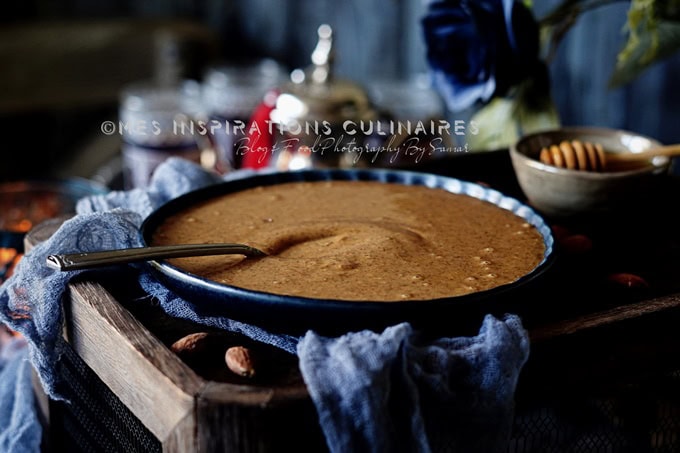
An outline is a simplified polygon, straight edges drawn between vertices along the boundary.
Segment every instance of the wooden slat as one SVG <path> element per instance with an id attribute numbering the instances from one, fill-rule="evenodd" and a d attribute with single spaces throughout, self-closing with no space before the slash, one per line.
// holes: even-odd
<path id="1" fill-rule="evenodd" d="M 224 399 L 231 399 L 233 394 L 221 394 L 220 389 L 221 385 L 210 384 L 203 397 L 197 401 L 198 442 L 205 451 L 236 451 L 259 452 L 294 451 L 310 451 L 319 452 L 326 451 L 325 440 L 318 426 L 317 414 L 310 399 L 306 398 L 279 400 L 275 389 L 270 389 L 263 394 L 271 399 L 266 405 L 251 404 L 257 399 L 249 401 L 245 404 L 225 404 Z M 242 397 L 256 396 L 249 391 L 247 386 L 243 386 Z"/>
<path id="2" fill-rule="evenodd" d="M 249 405 L 262 407 L 283 402 L 289 402 L 293 400 L 304 399 L 308 399 L 309 397 L 307 390 L 303 383 L 299 385 L 282 387 L 260 387 L 252 386 L 227 384 L 216 382 L 208 382 L 202 390 L 200 397 L 201 400 L 209 400 L 214 403 Z"/>
<path id="3" fill-rule="evenodd" d="M 662 312 L 680 307 L 680 294 L 674 294 L 657 297 L 653 299 L 627 305 L 620 306 L 610 309 L 559 322 L 531 330 L 530 337 L 532 342 L 538 342 L 554 338 L 570 335 L 623 321 L 640 318 L 644 316 Z"/>
<path id="4" fill-rule="evenodd" d="M 196 395 L 200 393 L 205 382 L 152 335 L 126 310 L 121 307 L 101 286 L 87 282 L 70 284 L 71 298 L 68 308 L 68 339 L 78 354 L 99 377 L 149 430 L 162 442 L 175 435 L 173 431 L 181 424 L 183 431 L 192 430 L 196 420 L 192 418 Z"/>
<path id="5" fill-rule="evenodd" d="M 201 451 L 196 434 L 197 428 L 196 412 L 193 410 L 188 413 L 175 427 L 167 438 L 162 442 L 163 453 L 179 453 Z"/>

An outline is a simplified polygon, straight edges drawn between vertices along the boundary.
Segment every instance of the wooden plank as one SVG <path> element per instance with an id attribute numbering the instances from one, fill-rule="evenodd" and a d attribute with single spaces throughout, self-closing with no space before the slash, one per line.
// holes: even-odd
<path id="1" fill-rule="evenodd" d="M 171 432 L 167 438 L 162 441 L 162 449 L 164 453 L 180 453 L 196 451 L 200 451 L 196 436 L 197 428 L 196 413 L 195 410 L 189 412 L 175 427 Z"/>
<path id="2" fill-rule="evenodd" d="M 271 397 L 266 405 L 240 404 L 224 404 L 224 398 L 220 399 L 220 385 L 209 385 L 206 389 L 205 398 L 200 398 L 197 403 L 198 435 L 198 442 L 202 451 L 232 451 L 255 452 L 298 451 L 310 451 L 321 452 L 326 451 L 325 439 L 319 427 L 317 414 L 309 398 L 289 399 L 279 402 L 275 390 L 269 390 L 266 394 Z M 242 395 L 246 397 L 250 394 L 244 386 Z"/>
<path id="3" fill-rule="evenodd" d="M 37 373 L 34 368 L 31 373 L 31 380 L 38 419 L 42 428 L 41 443 L 41 451 L 51 451 L 50 418 L 50 401 L 44 390 Z"/>
<path id="4" fill-rule="evenodd" d="M 680 307 L 680 294 L 671 294 L 627 305 L 620 306 L 610 309 L 559 322 L 531 330 L 530 337 L 532 342 L 538 342 L 554 338 L 570 335 L 623 321 L 639 318 L 644 316 L 662 312 Z"/>
<path id="5" fill-rule="evenodd" d="M 199 394 L 205 382 L 146 330 L 130 313 L 119 305 L 101 286 L 88 282 L 78 282 L 70 285 L 71 291 L 70 303 L 67 307 L 68 339 L 78 354 L 99 377 L 161 442 L 178 435 L 173 432 L 180 427 L 184 432 L 192 430 L 195 425 L 193 414 L 195 395 Z"/>
<path id="6" fill-rule="evenodd" d="M 208 400 L 214 403 L 247 405 L 263 407 L 300 399 L 309 399 L 309 395 L 304 384 L 281 387 L 262 387 L 242 385 L 227 384 L 209 381 L 203 388 L 201 393 L 199 399 L 204 400 Z"/>

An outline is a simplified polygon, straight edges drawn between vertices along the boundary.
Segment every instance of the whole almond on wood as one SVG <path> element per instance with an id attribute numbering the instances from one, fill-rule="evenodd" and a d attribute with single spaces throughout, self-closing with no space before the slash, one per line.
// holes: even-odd
<path id="1" fill-rule="evenodd" d="M 225 356 L 225 361 L 229 369 L 236 374 L 249 378 L 255 376 L 255 370 L 253 358 L 250 350 L 242 346 L 235 346 L 227 349 Z"/>
<path id="2" fill-rule="evenodd" d="M 171 346 L 171 350 L 177 354 L 187 356 L 202 352 L 206 349 L 209 335 L 207 332 L 197 332 L 185 336 L 174 342 Z"/>

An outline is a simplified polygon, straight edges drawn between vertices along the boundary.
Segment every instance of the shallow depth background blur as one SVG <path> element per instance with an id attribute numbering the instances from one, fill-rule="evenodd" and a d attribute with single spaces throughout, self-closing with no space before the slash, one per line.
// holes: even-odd
<path id="1" fill-rule="evenodd" d="M 268 56 L 281 62 L 288 70 L 309 65 L 309 55 L 315 43 L 317 26 L 327 22 L 335 29 L 336 74 L 364 84 L 381 77 L 405 78 L 427 71 L 420 21 L 425 8 L 423 0 L 175 0 L 171 1 L 73 0 L 62 1 L 28 0 L 4 3 L 0 23 L 0 181 L 47 176 L 91 176 L 119 153 L 120 136 L 106 136 L 99 131 L 102 120 L 117 120 L 118 92 L 125 83 L 174 71 L 182 76 L 200 79 L 206 64 Z M 629 129 L 658 138 L 665 143 L 680 142 L 680 110 L 675 108 L 680 102 L 680 91 L 673 86 L 680 78 L 680 57 L 652 67 L 631 85 L 611 91 L 606 84 L 624 37 L 622 28 L 629 3 L 619 2 L 584 15 L 562 44 L 556 59 L 551 65 L 553 95 L 565 125 L 597 125 Z M 534 1 L 538 17 L 559 0 Z"/>

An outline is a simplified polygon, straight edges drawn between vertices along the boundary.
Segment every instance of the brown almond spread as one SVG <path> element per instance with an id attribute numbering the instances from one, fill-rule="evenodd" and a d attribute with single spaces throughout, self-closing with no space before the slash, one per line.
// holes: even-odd
<path id="1" fill-rule="evenodd" d="M 153 245 L 232 242 L 247 244 L 264 250 L 269 256 L 262 258 L 246 258 L 236 255 L 173 259 L 172 263 L 187 272 L 228 285 L 271 293 L 326 299 L 361 301 L 393 301 L 437 299 L 481 291 L 513 282 L 534 270 L 543 258 L 545 247 L 541 234 L 523 219 L 491 203 L 468 196 L 420 186 L 350 181 L 289 183 L 255 188 L 210 199 L 169 217 L 156 231 L 153 238 Z"/>

